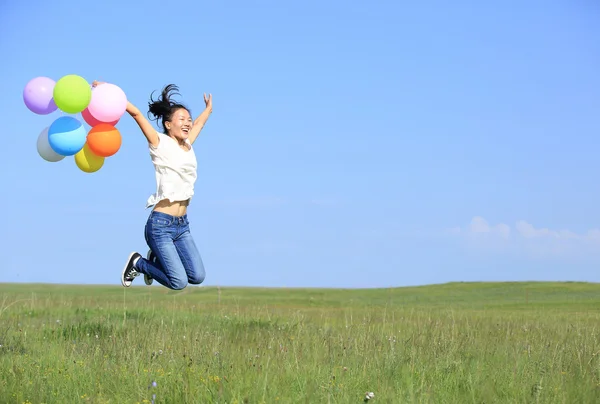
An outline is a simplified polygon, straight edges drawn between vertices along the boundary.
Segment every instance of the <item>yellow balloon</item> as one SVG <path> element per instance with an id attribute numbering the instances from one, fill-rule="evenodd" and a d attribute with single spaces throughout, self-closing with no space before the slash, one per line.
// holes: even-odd
<path id="1" fill-rule="evenodd" d="M 105 159 L 104 157 L 96 155 L 92 152 L 86 142 L 81 150 L 74 155 L 74 158 L 77 166 L 83 171 L 87 173 L 92 173 L 97 171 L 103 166 Z"/>

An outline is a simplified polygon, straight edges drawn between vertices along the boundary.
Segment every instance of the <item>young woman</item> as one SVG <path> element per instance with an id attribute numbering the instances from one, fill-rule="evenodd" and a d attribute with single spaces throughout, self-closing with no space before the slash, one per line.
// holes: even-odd
<path id="1" fill-rule="evenodd" d="M 150 96 L 149 111 L 158 121 L 160 118 L 163 133 L 158 132 L 134 105 L 128 102 L 127 111 L 137 123 L 148 142 L 149 152 L 154 165 L 157 188 L 155 193 L 149 197 L 146 207 L 153 207 L 145 226 L 145 239 L 150 249 L 145 259 L 137 252 L 131 252 L 122 271 L 121 282 L 127 288 L 138 275 L 143 274 L 145 282 L 148 286 L 155 280 L 168 288 L 178 290 L 185 288 L 189 284 L 201 284 L 205 277 L 205 271 L 201 257 L 190 231 L 187 208 L 194 193 L 194 186 L 197 176 L 197 163 L 195 154 L 192 146 L 200 133 L 212 111 L 212 95 L 203 97 L 207 108 L 193 121 L 187 107 L 170 99 L 178 90 L 177 86 L 170 84 L 163 89 L 162 93 L 155 102 Z M 94 87 L 102 83 L 94 82 Z"/>

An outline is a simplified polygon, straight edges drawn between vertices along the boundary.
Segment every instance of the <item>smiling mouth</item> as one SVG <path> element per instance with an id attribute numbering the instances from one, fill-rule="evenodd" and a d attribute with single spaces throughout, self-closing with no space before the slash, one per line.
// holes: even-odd
<path id="1" fill-rule="evenodd" d="M 186 134 L 188 134 L 189 130 L 188 128 L 185 128 L 181 130 Z"/>

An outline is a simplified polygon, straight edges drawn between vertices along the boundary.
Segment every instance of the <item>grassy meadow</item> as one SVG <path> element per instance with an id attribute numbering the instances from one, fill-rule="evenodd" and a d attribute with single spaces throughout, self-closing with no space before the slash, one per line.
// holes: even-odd
<path id="1" fill-rule="evenodd" d="M 369 403 L 600 403 L 600 285 L 581 283 L 459 283 L 403 288 L 364 290 L 282 289 L 191 287 L 179 291 L 145 286 L 139 278 L 129 290 L 118 286 L 77 286 L 22 284 L 0 284 L 0 403 L 344 403 L 363 403 L 367 392 L 375 393 Z"/>

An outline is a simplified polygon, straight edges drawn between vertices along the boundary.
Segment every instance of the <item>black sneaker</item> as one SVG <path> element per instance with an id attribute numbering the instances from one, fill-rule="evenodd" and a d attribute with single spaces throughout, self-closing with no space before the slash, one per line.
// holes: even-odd
<path id="1" fill-rule="evenodd" d="M 121 282 L 124 287 L 129 287 L 134 279 L 136 277 L 140 274 L 134 267 L 133 263 L 137 258 L 141 258 L 140 254 L 136 252 L 132 252 L 129 256 L 126 264 L 123 270 L 122 275 Z"/>
<path id="2" fill-rule="evenodd" d="M 154 263 L 156 259 L 156 257 L 152 250 L 150 249 L 147 254 L 147 260 Z M 144 280 L 146 284 L 147 285 L 151 285 L 153 282 L 153 278 L 149 275 L 148 274 L 144 274 Z"/>

